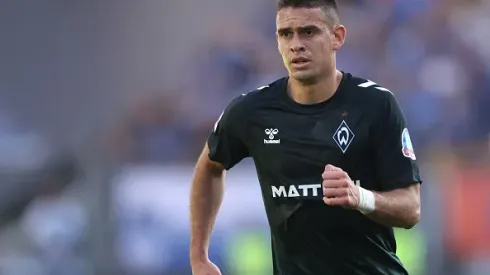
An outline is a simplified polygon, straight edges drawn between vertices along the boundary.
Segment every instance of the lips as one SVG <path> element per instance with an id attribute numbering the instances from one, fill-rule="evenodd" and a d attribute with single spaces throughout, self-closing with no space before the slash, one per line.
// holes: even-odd
<path id="1" fill-rule="evenodd" d="M 296 57 L 294 58 L 290 61 L 294 64 L 299 64 L 306 63 L 310 61 L 311 60 L 305 57 Z"/>

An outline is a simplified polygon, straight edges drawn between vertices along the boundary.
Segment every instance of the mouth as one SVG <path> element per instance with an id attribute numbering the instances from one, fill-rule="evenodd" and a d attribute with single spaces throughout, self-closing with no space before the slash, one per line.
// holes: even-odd
<path id="1" fill-rule="evenodd" d="M 311 60 L 307 58 L 303 57 L 296 57 L 291 60 L 291 63 L 296 66 L 300 66 L 305 65 L 309 63 L 310 63 Z"/>

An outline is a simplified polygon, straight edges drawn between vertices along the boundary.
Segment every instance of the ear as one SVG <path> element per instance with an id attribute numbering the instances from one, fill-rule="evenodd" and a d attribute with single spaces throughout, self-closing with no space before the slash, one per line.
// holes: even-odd
<path id="1" fill-rule="evenodd" d="M 333 34 L 333 46 L 334 50 L 339 50 L 343 45 L 345 41 L 346 35 L 346 28 L 342 25 L 335 25 L 332 32 Z"/>

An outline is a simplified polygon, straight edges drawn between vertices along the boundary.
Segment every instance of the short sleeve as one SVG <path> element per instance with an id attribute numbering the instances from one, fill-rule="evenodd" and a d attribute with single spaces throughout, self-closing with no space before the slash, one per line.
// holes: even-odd
<path id="1" fill-rule="evenodd" d="M 421 183 L 421 180 L 414 150 L 407 127 L 406 118 L 397 100 L 391 92 L 385 92 L 380 108 L 376 110 L 377 116 L 373 131 L 373 135 L 375 150 L 375 166 L 377 178 L 383 190 L 392 190 L 402 188 L 414 183 Z"/>
<path id="2" fill-rule="evenodd" d="M 213 161 L 221 163 L 227 171 L 229 170 L 243 159 L 249 156 L 249 153 L 245 142 L 247 127 L 247 120 L 245 114 L 246 114 L 243 100 L 245 96 L 243 95 L 236 98 L 231 102 L 220 116 L 215 124 L 212 132 L 209 136 L 207 143 L 209 147 L 209 158 Z"/>

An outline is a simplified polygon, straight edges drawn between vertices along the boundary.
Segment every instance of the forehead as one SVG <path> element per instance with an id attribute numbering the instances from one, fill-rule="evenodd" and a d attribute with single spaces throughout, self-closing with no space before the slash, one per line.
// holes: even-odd
<path id="1" fill-rule="evenodd" d="M 278 29 L 285 28 L 294 28 L 301 27 L 307 25 L 314 25 L 321 26 L 327 24 L 324 14 L 320 8 L 284 8 L 278 11 L 276 19 L 276 25 Z"/>

